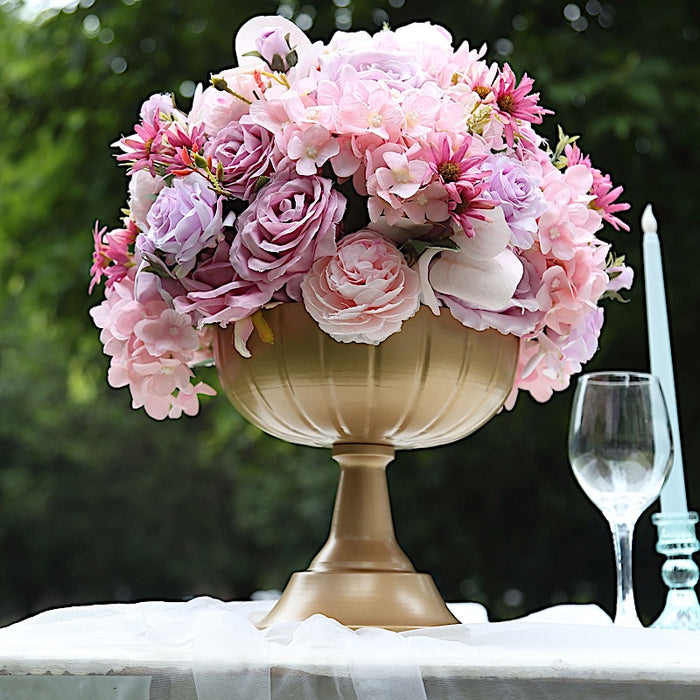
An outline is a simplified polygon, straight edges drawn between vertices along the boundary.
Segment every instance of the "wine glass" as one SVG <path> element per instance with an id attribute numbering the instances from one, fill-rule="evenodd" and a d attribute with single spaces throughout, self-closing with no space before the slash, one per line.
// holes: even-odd
<path id="1" fill-rule="evenodd" d="M 671 468 L 673 449 L 668 413 L 659 381 L 653 375 L 637 372 L 616 371 L 590 373 L 579 378 L 573 402 L 569 436 L 569 457 L 575 477 L 582 489 L 608 520 L 612 531 L 616 562 L 617 590 L 614 625 L 641 627 L 635 607 L 632 579 L 632 543 L 634 527 L 641 514 L 658 496 Z"/>

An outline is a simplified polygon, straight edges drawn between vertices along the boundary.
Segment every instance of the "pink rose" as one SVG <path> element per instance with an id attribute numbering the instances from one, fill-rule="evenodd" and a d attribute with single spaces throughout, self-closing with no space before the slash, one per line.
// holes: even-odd
<path id="1" fill-rule="evenodd" d="M 333 255 L 336 249 L 336 231 L 345 211 L 346 199 L 333 188 L 332 180 L 316 176 L 289 179 L 290 173 L 281 173 L 266 185 L 238 219 L 238 232 L 231 246 L 230 260 L 235 271 L 243 278 L 277 290 L 282 288 L 293 275 L 306 272 L 317 258 Z"/>
<path id="2" fill-rule="evenodd" d="M 400 51 L 394 48 L 386 50 L 379 49 L 359 50 L 354 48 L 350 51 L 338 51 L 322 54 L 319 58 L 319 79 L 339 82 L 346 78 L 345 66 L 352 66 L 360 80 L 369 84 L 382 84 L 401 92 L 410 87 L 420 88 L 429 78 L 412 52 Z"/>
<path id="3" fill-rule="evenodd" d="M 360 342 L 376 345 L 400 330 L 403 322 L 415 314 L 420 304 L 420 279 L 418 274 L 410 268 L 394 244 L 373 231 L 364 229 L 342 239 L 334 256 L 317 260 L 306 275 L 301 286 L 304 305 L 308 312 L 318 323 L 321 329 L 339 342 Z"/>

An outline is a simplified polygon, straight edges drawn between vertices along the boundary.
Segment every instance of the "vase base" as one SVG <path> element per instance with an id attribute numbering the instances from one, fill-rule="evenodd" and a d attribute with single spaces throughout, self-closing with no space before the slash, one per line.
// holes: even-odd
<path id="1" fill-rule="evenodd" d="M 457 624 L 458 620 L 450 612 L 441 597 L 430 575 L 413 572 L 375 571 L 331 572 L 304 571 L 293 574 L 280 599 L 271 611 L 257 625 L 262 629 L 281 622 L 291 622 L 304 620 L 314 614 L 321 614 L 334 619 L 353 630 L 362 627 L 379 627 L 398 632 L 417 628 Z"/>

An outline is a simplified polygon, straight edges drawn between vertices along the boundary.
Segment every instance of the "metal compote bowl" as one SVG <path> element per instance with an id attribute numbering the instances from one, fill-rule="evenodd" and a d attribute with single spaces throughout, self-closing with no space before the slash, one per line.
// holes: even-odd
<path id="1" fill-rule="evenodd" d="M 274 334 L 274 344 L 262 343 L 255 333 L 248 344 L 253 356 L 245 359 L 234 349 L 232 329 L 218 329 L 215 342 L 215 360 L 222 386 L 240 414 L 269 434 L 289 442 L 332 449 L 332 457 L 340 464 L 340 475 L 329 538 L 306 571 L 294 573 L 277 604 L 260 623 L 261 628 L 281 621 L 297 621 L 319 612 L 349 627 L 375 626 L 398 630 L 456 623 L 429 574 L 417 573 L 395 538 L 385 470 L 397 449 L 425 448 L 453 442 L 477 430 L 501 408 L 512 387 L 518 354 L 518 338 L 491 330 L 478 332 L 465 327 L 445 310 L 437 317 L 425 306 L 396 333 L 377 346 L 337 342 L 321 330 L 300 303 L 287 303 L 263 312 Z"/>

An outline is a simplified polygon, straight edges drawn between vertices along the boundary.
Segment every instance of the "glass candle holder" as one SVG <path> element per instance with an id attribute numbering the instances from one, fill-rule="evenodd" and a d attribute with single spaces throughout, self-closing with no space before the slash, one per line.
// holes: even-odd
<path id="1" fill-rule="evenodd" d="M 669 589 L 664 609 L 658 619 L 651 625 L 655 628 L 670 629 L 700 630 L 700 606 L 695 589 L 700 573 L 697 565 L 693 559 L 693 554 L 700 549 L 700 544 L 695 533 L 695 526 L 699 515 L 695 512 L 666 514 L 660 513 L 652 515 L 652 523 L 657 527 L 658 535 L 656 550 L 667 558 L 661 569 L 662 579 Z"/>

